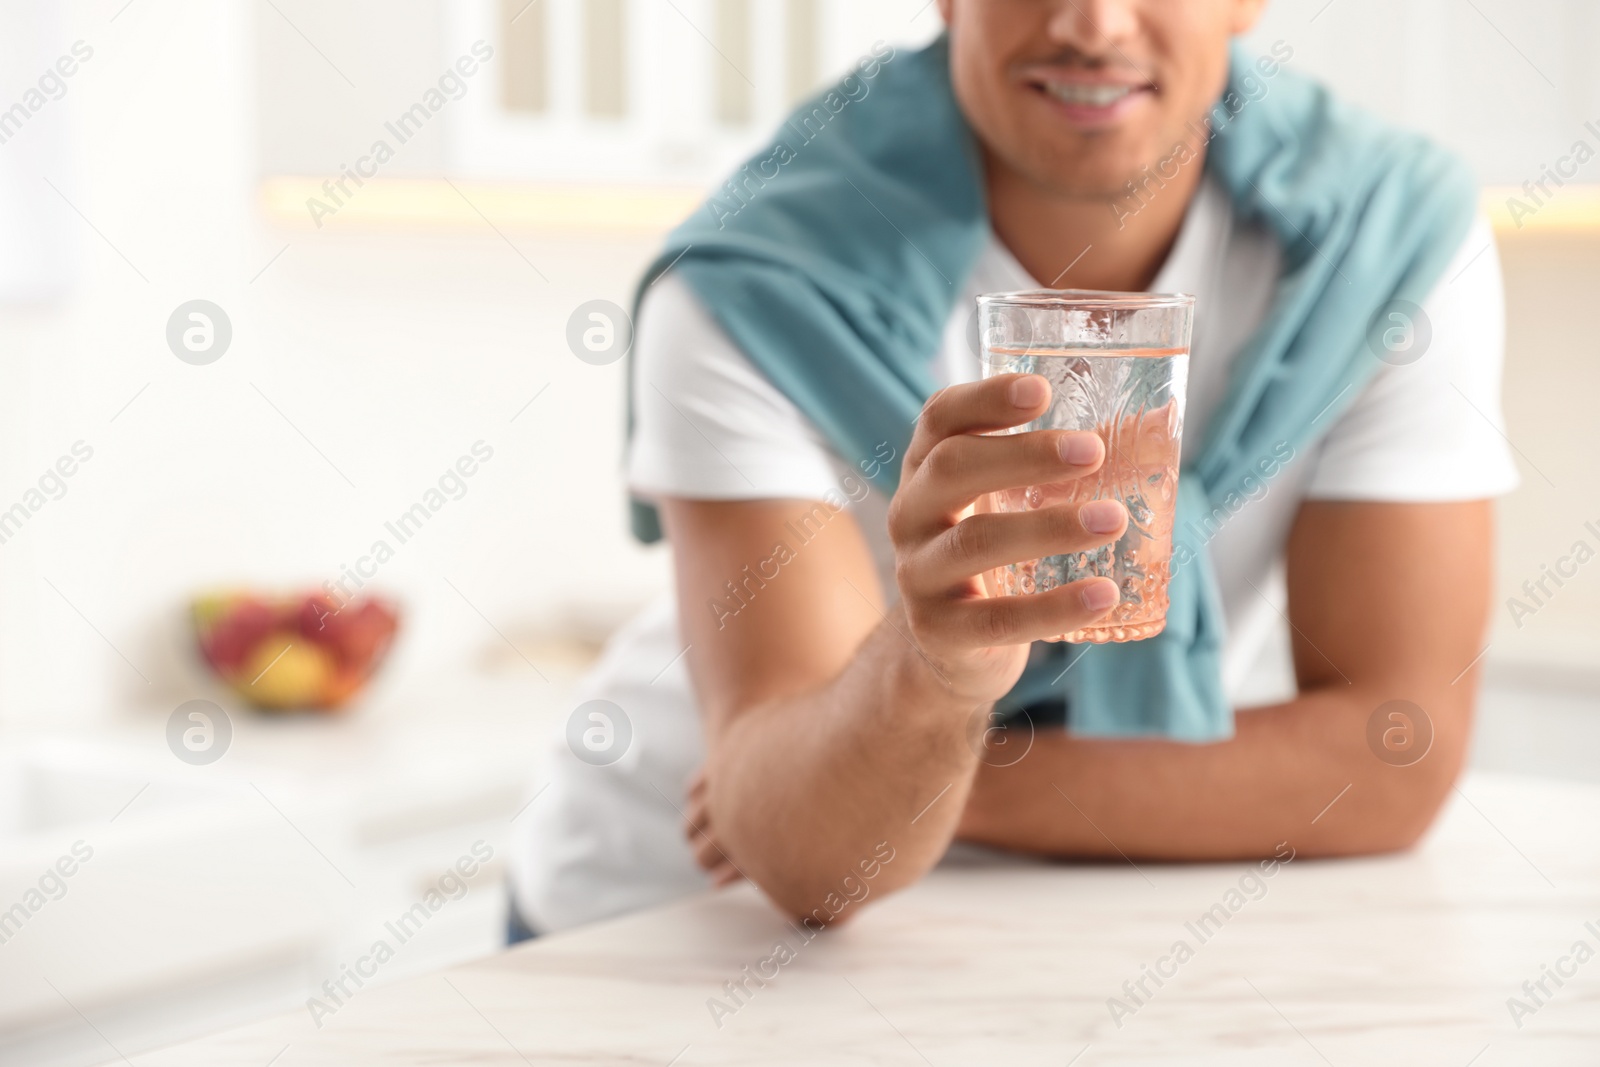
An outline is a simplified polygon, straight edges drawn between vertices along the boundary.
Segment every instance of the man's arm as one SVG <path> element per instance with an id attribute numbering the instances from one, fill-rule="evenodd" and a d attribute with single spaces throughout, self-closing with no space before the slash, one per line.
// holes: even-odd
<path id="1" fill-rule="evenodd" d="M 966 731 L 1020 677 L 1032 639 L 1077 628 L 1102 617 L 1116 599 L 1110 579 L 1088 578 L 1033 597 L 987 597 L 975 577 L 1003 562 L 1095 547 L 1118 537 L 1128 518 L 1119 504 L 1060 505 L 1023 515 L 968 515 L 970 503 L 984 491 L 1079 478 L 1100 466 L 1105 450 L 1096 434 L 1053 431 L 988 435 L 1035 418 L 1048 403 L 1048 384 L 1040 377 L 1015 375 L 952 387 L 929 401 L 910 444 L 889 518 L 901 603 L 887 609 L 870 554 L 852 515 L 809 501 L 662 501 L 664 523 L 674 550 L 680 617 L 707 742 L 704 786 L 691 790 L 691 839 L 703 864 L 720 878 L 733 870 L 746 874 L 791 915 L 805 916 L 880 855 L 880 842 L 893 849 L 894 861 L 877 867 L 870 889 L 877 894 L 915 881 L 943 855 L 955 830 L 977 762 Z"/>
<path id="2" fill-rule="evenodd" d="M 675 552 L 681 623 L 707 741 L 704 785 L 691 790 L 690 810 L 705 809 L 690 840 L 702 864 L 722 881 L 732 870 L 751 878 L 791 916 L 805 916 L 832 892 L 886 841 L 896 857 L 872 881 L 874 893 L 908 884 L 936 862 L 951 838 L 976 764 L 959 736 L 962 716 L 935 674 L 906 653 L 906 624 L 898 609 L 886 617 L 879 581 L 861 533 L 848 511 L 834 515 L 803 545 L 788 531 L 827 511 L 812 501 L 706 502 L 664 501 L 665 524 Z M 794 554 L 781 566 L 759 567 L 781 542 Z M 911 819 L 947 785 L 948 794 L 913 826 Z M 742 569 L 747 561 L 764 584 L 746 583 Z M 725 588 L 731 579 L 747 601 L 743 607 Z"/>
<path id="3" fill-rule="evenodd" d="M 1288 544 L 1289 609 L 1300 695 L 1289 703 L 1239 713 L 1236 737 L 1224 743 L 1198 746 L 1161 741 L 1094 741 L 1051 732 L 1039 733 L 1028 756 L 1011 767 L 980 766 L 958 836 L 999 847 L 1051 855 L 1178 859 L 1231 859 L 1271 855 L 1276 842 L 1289 841 L 1300 855 L 1363 853 L 1407 848 L 1426 830 L 1456 779 L 1467 749 L 1491 584 L 1492 505 L 1487 501 L 1432 504 L 1309 502 L 1301 507 Z M 1368 720 L 1380 706 L 1395 699 L 1415 703 L 1432 723 L 1432 748 L 1410 767 L 1387 764 L 1368 745 Z"/>

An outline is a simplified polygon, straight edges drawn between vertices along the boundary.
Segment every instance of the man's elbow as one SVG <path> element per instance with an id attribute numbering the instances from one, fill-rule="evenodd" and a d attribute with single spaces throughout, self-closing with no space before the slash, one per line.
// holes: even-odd
<path id="1" fill-rule="evenodd" d="M 1459 755 L 1438 753 L 1440 757 L 1431 766 L 1423 767 L 1427 760 L 1409 767 L 1383 768 L 1383 773 L 1365 783 L 1370 791 L 1360 816 L 1329 842 L 1328 854 L 1360 855 L 1402 852 L 1415 847 L 1436 821 L 1458 780 L 1463 761 Z"/>
<path id="2" fill-rule="evenodd" d="M 1380 855 L 1407 851 L 1415 847 L 1425 835 L 1436 817 L 1439 806 L 1428 804 L 1419 799 L 1407 809 L 1392 811 L 1384 818 L 1374 820 L 1365 830 L 1353 836 L 1335 851 L 1344 855 Z"/>
<path id="3" fill-rule="evenodd" d="M 769 899 L 787 922 L 808 935 L 813 935 L 822 931 L 840 926 L 851 920 L 860 909 L 853 907 L 835 915 L 829 913 L 826 908 L 816 907 L 807 910 L 793 902 L 783 903 L 769 895 Z"/>
<path id="4" fill-rule="evenodd" d="M 871 880 L 851 874 L 837 880 L 766 881 L 756 874 L 754 879 L 771 904 L 791 923 L 812 932 L 839 926 L 854 919 L 865 909 L 882 897 L 903 887 L 905 883 L 880 868 L 876 878 Z"/>
<path id="5" fill-rule="evenodd" d="M 776 891 L 762 887 L 769 900 L 788 922 L 812 933 L 840 926 L 856 917 L 868 903 L 879 895 L 876 891 L 869 896 L 849 897 L 831 891 L 821 895 L 807 891 Z"/>

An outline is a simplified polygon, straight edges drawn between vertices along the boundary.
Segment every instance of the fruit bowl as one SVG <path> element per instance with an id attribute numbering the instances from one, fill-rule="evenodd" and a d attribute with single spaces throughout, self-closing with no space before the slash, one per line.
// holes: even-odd
<path id="1" fill-rule="evenodd" d="M 247 703 L 269 712 L 297 709 L 335 710 L 347 704 L 364 686 L 386 656 L 398 626 L 398 610 L 382 598 L 370 596 L 339 602 L 320 591 L 296 596 L 272 596 L 249 592 L 222 592 L 197 597 L 192 604 L 192 620 L 201 655 L 213 672 Z"/>

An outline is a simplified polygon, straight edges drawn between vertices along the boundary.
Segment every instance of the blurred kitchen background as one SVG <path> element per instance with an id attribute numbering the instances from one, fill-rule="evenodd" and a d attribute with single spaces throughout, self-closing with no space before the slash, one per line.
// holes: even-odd
<path id="1" fill-rule="evenodd" d="M 0 940 L 0 1062 L 94 1063 L 275 1009 L 302 1007 L 479 842 L 495 854 L 369 981 L 384 981 L 496 949 L 501 940 L 503 850 L 510 821 L 527 800 L 534 754 L 570 711 L 569 687 L 609 631 L 668 582 L 667 555 L 628 540 L 620 473 L 623 364 L 580 361 L 566 342 L 569 317 L 592 299 L 628 305 L 633 279 L 661 238 L 791 105 L 882 41 L 906 47 L 938 32 L 937 7 L 923 0 L 73 0 L 9 0 L 0 11 L 0 110 L 0 163 L 0 512 L 22 501 L 28 514 L 0 539 L 0 910 L 25 902 Z M 1524 482 L 1500 507 L 1499 586 L 1475 766 L 1600 781 L 1600 476 L 1593 439 L 1600 356 L 1593 320 L 1600 256 L 1600 8 L 1586 0 L 1275 0 L 1251 45 L 1290 44 L 1293 68 L 1329 79 L 1344 95 L 1451 144 L 1478 168 L 1504 265 L 1508 300 L 1507 423 Z M 400 640 L 370 689 L 342 716 L 265 717 L 242 706 L 199 665 L 187 611 L 194 594 L 216 588 L 313 589 L 340 577 L 478 441 L 493 455 L 366 585 L 403 606 Z M 193 698 L 216 701 L 232 723 L 225 758 L 199 766 L 175 759 L 165 733 L 172 710 Z M 216 303 L 232 323 L 229 348 L 209 366 L 180 362 L 166 342 L 173 309 L 196 298 Z M 80 441 L 93 453 L 38 508 L 26 495 Z M 466 66 L 402 140 L 388 127 Z M 77 841 L 93 855 L 28 897 Z M 1535 604 L 1522 586 L 1559 570 Z M 394 156 L 360 165 L 381 138 Z M 1263 692 L 1283 682 L 1264 664 Z M 1538 204 L 1522 185 L 1545 180 Z"/>

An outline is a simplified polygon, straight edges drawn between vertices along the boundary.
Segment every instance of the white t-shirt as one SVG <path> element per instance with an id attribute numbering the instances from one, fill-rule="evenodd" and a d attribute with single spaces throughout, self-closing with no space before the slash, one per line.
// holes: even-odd
<path id="1" fill-rule="evenodd" d="M 1261 677 L 1293 678 L 1286 665 L 1257 662 L 1282 620 L 1282 560 L 1288 531 L 1302 499 L 1447 501 L 1489 498 L 1514 488 L 1518 476 L 1503 435 L 1500 407 L 1503 324 L 1501 277 L 1491 230 L 1480 218 L 1422 307 L 1433 329 L 1431 344 L 1413 363 L 1382 366 L 1317 443 L 1292 458 L 1259 494 L 1216 530 L 1208 546 L 1225 610 L 1224 685 L 1236 704 L 1292 696 L 1262 691 Z M 592 766 L 573 755 L 564 732 L 553 744 L 538 780 L 547 790 L 519 819 L 511 873 L 519 909 L 537 930 L 554 930 L 647 906 L 706 886 L 681 830 L 684 788 L 704 756 L 701 729 L 671 596 L 654 604 L 614 636 L 574 700 L 609 699 L 626 714 L 632 735 L 625 755 L 608 766 Z M 841 479 L 858 475 L 804 415 L 736 348 L 682 280 L 669 273 L 656 282 L 642 303 L 635 347 L 635 429 L 628 456 L 628 483 L 638 496 L 702 499 L 817 499 L 842 497 Z M 1225 191 L 1208 179 L 1202 183 L 1151 291 L 1196 295 L 1183 442 L 1186 461 L 1226 391 L 1231 361 L 1265 316 L 1280 272 L 1280 249 L 1268 230 L 1236 221 Z M 1040 287 L 996 239 L 990 238 L 947 324 L 934 372 L 940 385 L 978 379 L 982 369 L 969 337 L 977 294 Z M 886 595 L 895 595 L 892 551 L 885 528 L 887 497 L 875 490 L 851 507 L 878 564 Z"/>

